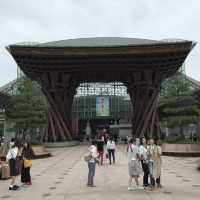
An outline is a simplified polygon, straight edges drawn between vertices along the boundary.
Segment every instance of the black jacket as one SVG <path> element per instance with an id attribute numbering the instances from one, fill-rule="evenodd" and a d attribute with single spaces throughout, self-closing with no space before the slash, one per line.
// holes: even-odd
<path id="1" fill-rule="evenodd" d="M 22 151 L 22 158 L 24 158 L 30 160 L 34 158 L 34 153 L 31 147 L 26 148 L 25 146 Z"/>

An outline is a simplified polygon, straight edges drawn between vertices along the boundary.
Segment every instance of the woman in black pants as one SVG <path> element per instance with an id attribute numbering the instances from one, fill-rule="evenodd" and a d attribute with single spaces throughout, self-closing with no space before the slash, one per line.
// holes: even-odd
<path id="1" fill-rule="evenodd" d="M 148 184 L 149 170 L 147 155 L 146 140 L 143 138 L 139 147 L 140 161 L 141 159 L 142 168 L 144 173 L 143 178 L 143 185 L 144 187 L 148 187 L 149 183 Z"/>
<path id="2" fill-rule="evenodd" d="M 23 163 L 22 167 L 21 176 L 21 182 L 27 185 L 32 185 L 30 173 L 30 168 L 32 167 L 25 167 L 24 162 L 26 160 L 32 160 L 34 156 L 34 153 L 29 143 L 27 142 L 25 142 L 24 145 L 22 152 Z"/>

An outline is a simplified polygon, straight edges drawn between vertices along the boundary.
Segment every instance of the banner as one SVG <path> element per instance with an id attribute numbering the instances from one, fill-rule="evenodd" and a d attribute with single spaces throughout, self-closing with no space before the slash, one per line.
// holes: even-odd
<path id="1" fill-rule="evenodd" d="M 109 105 L 110 107 L 109 102 L 109 97 L 104 97 L 100 96 L 102 97 L 96 97 L 96 116 L 102 117 L 103 116 L 109 116 L 110 114 L 110 112 Z"/>

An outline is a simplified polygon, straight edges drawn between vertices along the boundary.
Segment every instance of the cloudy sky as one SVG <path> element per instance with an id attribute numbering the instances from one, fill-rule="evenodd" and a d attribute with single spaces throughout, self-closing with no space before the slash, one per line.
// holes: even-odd
<path id="1" fill-rule="evenodd" d="M 178 38 L 193 40 L 200 43 L 200 0 L 109 0 L 0 0 L 0 86 L 16 78 L 17 66 L 13 59 L 4 48 L 7 45 L 19 42 L 30 41 L 44 42 L 49 41 L 83 37 L 117 36 L 118 37 L 135 37 L 151 39 Z M 197 45 L 189 56 L 186 61 L 186 73 L 195 79 L 200 80 L 200 44 Z"/>

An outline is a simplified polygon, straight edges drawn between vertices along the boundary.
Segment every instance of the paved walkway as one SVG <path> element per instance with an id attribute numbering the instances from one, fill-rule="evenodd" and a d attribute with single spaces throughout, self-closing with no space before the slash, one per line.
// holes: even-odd
<path id="1" fill-rule="evenodd" d="M 192 163 L 197 159 L 195 158 L 185 158 L 163 157 L 162 182 L 164 188 L 154 191 L 146 191 L 142 190 L 138 191 L 127 191 L 128 176 L 127 163 L 125 152 L 125 146 L 119 146 L 116 155 L 116 164 L 111 166 L 107 164 L 97 167 L 95 183 L 98 187 L 94 188 L 90 188 L 86 187 L 87 174 L 88 170 L 83 158 L 87 151 L 87 146 L 80 146 L 76 147 L 56 149 L 51 150 L 54 156 L 50 158 L 46 159 L 35 160 L 31 171 L 33 182 L 32 186 L 21 187 L 20 191 L 8 191 L 9 181 L 0 181 L 0 199 L 19 200 L 25 199 L 34 200 L 44 199 L 51 200 L 66 200 L 64 199 L 73 200 L 98 200 L 102 199 L 107 200 L 126 200 L 130 199 L 141 200 L 198 200 L 200 196 L 200 173 L 195 168 L 195 164 Z"/>

